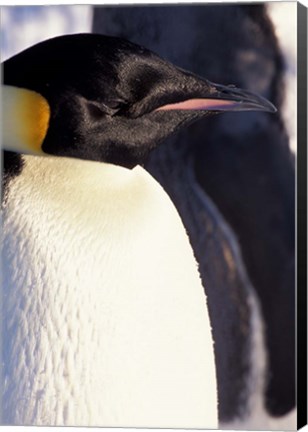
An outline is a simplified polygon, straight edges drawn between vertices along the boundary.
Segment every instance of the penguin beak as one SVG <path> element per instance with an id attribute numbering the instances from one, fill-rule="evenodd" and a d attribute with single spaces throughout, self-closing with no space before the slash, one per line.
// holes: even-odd
<path id="1" fill-rule="evenodd" d="M 263 111 L 273 113 L 275 113 L 277 110 L 273 104 L 263 97 L 246 90 L 239 89 L 232 85 L 226 86 L 212 83 L 206 80 L 206 94 L 199 98 L 192 98 L 178 102 L 164 105 L 156 109 L 159 111 L 176 110 L 188 110 L 221 112 L 222 111 Z"/>

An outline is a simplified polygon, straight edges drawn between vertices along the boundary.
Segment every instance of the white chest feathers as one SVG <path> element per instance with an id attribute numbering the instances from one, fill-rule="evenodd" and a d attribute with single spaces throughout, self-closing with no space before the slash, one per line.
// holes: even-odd
<path id="1" fill-rule="evenodd" d="M 12 181 L 4 210 L 2 314 L 2 423 L 17 424 L 200 428 L 217 428 L 216 384 L 212 341 L 206 301 L 189 241 L 178 215 L 169 198 L 151 176 L 140 167 L 130 170 L 110 165 L 68 159 L 26 156 L 23 173 Z"/>

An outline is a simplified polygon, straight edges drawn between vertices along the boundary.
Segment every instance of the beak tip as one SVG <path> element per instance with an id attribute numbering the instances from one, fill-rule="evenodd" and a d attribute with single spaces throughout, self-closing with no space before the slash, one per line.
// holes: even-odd
<path id="1" fill-rule="evenodd" d="M 278 112 L 278 109 L 276 108 L 274 104 L 273 104 L 269 101 L 265 99 L 263 99 L 263 102 L 265 102 L 261 105 L 260 106 L 263 111 L 268 112 L 273 114 Z"/>
<path id="2" fill-rule="evenodd" d="M 277 113 L 278 111 L 278 109 L 273 105 L 272 104 L 272 108 L 270 112 L 273 113 Z"/>
<path id="3" fill-rule="evenodd" d="M 233 110 L 238 111 L 260 111 L 272 113 L 276 113 L 278 110 L 272 103 L 262 96 L 247 90 L 242 89 L 236 87 L 232 85 L 226 86 L 218 84 L 214 84 L 210 83 L 214 87 L 216 94 L 219 98 L 233 102 Z"/>

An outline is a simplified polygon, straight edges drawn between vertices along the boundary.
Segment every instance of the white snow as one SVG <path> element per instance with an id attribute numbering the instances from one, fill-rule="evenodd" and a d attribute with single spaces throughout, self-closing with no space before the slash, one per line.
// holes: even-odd
<path id="1" fill-rule="evenodd" d="M 87 32 L 91 32 L 92 14 L 92 7 L 85 5 L 75 5 L 49 6 L 9 6 L 1 7 L 1 62 L 6 59 L 32 45 L 49 38 L 65 34 Z"/>
<path id="2" fill-rule="evenodd" d="M 272 2 L 268 4 L 268 10 L 272 21 L 275 27 L 276 34 L 278 38 L 284 57 L 286 64 L 286 73 L 285 75 L 286 91 L 283 109 L 283 116 L 290 138 L 290 146 L 293 151 L 296 152 L 297 144 L 297 64 L 297 6 L 296 2 Z"/>

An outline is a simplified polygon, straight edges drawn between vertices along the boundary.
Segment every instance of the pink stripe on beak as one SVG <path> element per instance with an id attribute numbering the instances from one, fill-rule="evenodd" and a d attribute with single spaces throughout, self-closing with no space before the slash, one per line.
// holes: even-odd
<path id="1" fill-rule="evenodd" d="M 237 101 L 226 100 L 218 99 L 203 99 L 190 99 L 180 102 L 172 104 L 168 104 L 160 107 L 154 111 L 165 110 L 207 110 L 216 111 L 223 110 L 221 111 L 228 110 L 232 110 L 232 107 L 238 107 L 241 103 Z"/>

